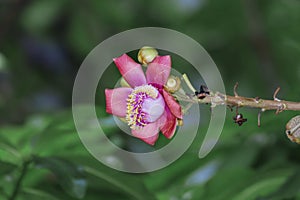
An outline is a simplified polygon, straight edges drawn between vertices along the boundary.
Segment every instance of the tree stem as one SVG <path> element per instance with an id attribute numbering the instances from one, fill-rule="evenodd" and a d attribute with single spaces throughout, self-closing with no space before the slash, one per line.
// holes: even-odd
<path id="1" fill-rule="evenodd" d="M 21 187 L 22 182 L 27 172 L 29 165 L 31 162 L 31 160 L 27 160 L 23 163 L 21 173 L 17 181 L 13 191 L 11 195 L 8 200 L 15 200 Z"/>
<path id="2" fill-rule="evenodd" d="M 250 98 L 241 96 L 240 97 L 236 91 L 238 84 L 234 85 L 234 96 L 223 94 L 219 92 L 212 92 L 203 99 L 198 99 L 196 95 L 193 94 L 193 97 L 186 95 L 185 96 L 181 95 L 175 95 L 178 100 L 181 101 L 204 104 L 211 104 L 211 107 L 214 107 L 218 105 L 225 105 L 231 107 L 238 107 L 238 108 L 242 107 L 257 108 L 262 110 L 260 111 L 272 110 L 276 110 L 276 114 L 286 110 L 300 111 L 300 102 L 296 102 L 281 100 L 276 97 L 277 94 L 281 88 L 277 88 L 273 96 L 273 100 L 268 100 L 262 99 L 258 97 L 254 98 Z M 192 92 L 194 93 L 194 89 L 189 80 L 187 76 L 184 73 L 183 78 L 187 84 Z"/>
<path id="3" fill-rule="evenodd" d="M 243 107 L 258 108 L 262 110 L 262 111 L 271 110 L 275 110 L 281 112 L 287 110 L 289 110 L 300 111 L 300 102 L 296 102 L 281 100 L 268 100 L 257 98 L 251 98 L 239 96 L 233 96 L 222 94 L 217 92 L 217 93 L 212 96 L 208 96 L 203 99 L 204 100 L 198 99 L 194 102 L 201 103 L 209 103 L 215 105 L 226 105 L 232 107 Z"/>

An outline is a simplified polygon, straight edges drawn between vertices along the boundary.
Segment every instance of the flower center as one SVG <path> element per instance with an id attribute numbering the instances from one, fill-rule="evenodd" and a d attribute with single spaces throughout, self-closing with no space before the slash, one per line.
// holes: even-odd
<path id="1" fill-rule="evenodd" d="M 165 103 L 163 98 L 159 92 L 156 88 L 150 85 L 145 85 L 141 86 L 136 86 L 130 95 L 128 95 L 127 102 L 127 109 L 126 120 L 131 128 L 136 130 L 141 128 L 145 126 L 150 123 L 154 122 L 163 114 L 164 110 Z"/>

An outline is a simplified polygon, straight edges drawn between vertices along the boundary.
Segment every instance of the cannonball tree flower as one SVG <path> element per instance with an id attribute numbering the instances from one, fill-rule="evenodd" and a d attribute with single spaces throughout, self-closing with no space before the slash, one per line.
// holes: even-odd
<path id="1" fill-rule="evenodd" d="M 123 87 L 105 90 L 106 100 L 106 111 L 109 113 L 119 117 L 124 118 L 130 127 L 132 135 L 151 145 L 154 145 L 158 138 L 160 131 L 166 138 L 171 139 L 176 131 L 177 119 L 182 119 L 182 114 L 181 107 L 171 94 L 166 91 L 164 86 L 166 83 L 170 74 L 171 68 L 171 60 L 170 56 L 156 56 L 152 62 L 148 64 L 146 72 L 146 77 L 143 71 L 141 65 L 137 63 L 127 55 L 125 54 L 113 60 L 121 74 L 130 86 L 131 87 Z"/>

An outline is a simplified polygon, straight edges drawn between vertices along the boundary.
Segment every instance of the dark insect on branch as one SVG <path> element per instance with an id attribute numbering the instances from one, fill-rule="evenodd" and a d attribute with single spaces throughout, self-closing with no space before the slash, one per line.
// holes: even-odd
<path id="1" fill-rule="evenodd" d="M 203 85 L 202 86 L 201 84 L 200 89 L 199 91 L 195 91 L 195 95 L 196 95 L 198 99 L 203 99 L 207 96 L 210 95 L 210 92 L 207 86 Z"/>
<path id="2" fill-rule="evenodd" d="M 234 123 L 236 123 L 240 126 L 247 121 L 247 119 L 242 117 L 244 116 L 240 113 L 238 113 L 234 118 L 233 116 Z"/>

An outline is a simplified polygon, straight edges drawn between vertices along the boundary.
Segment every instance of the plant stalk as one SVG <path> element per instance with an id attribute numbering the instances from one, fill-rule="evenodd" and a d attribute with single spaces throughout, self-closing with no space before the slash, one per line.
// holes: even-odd
<path id="1" fill-rule="evenodd" d="M 23 162 L 21 173 L 18 179 L 11 195 L 8 200 L 15 200 L 21 188 L 21 185 L 24 178 L 27 172 L 29 166 L 31 162 L 31 159 L 30 159 Z"/>

